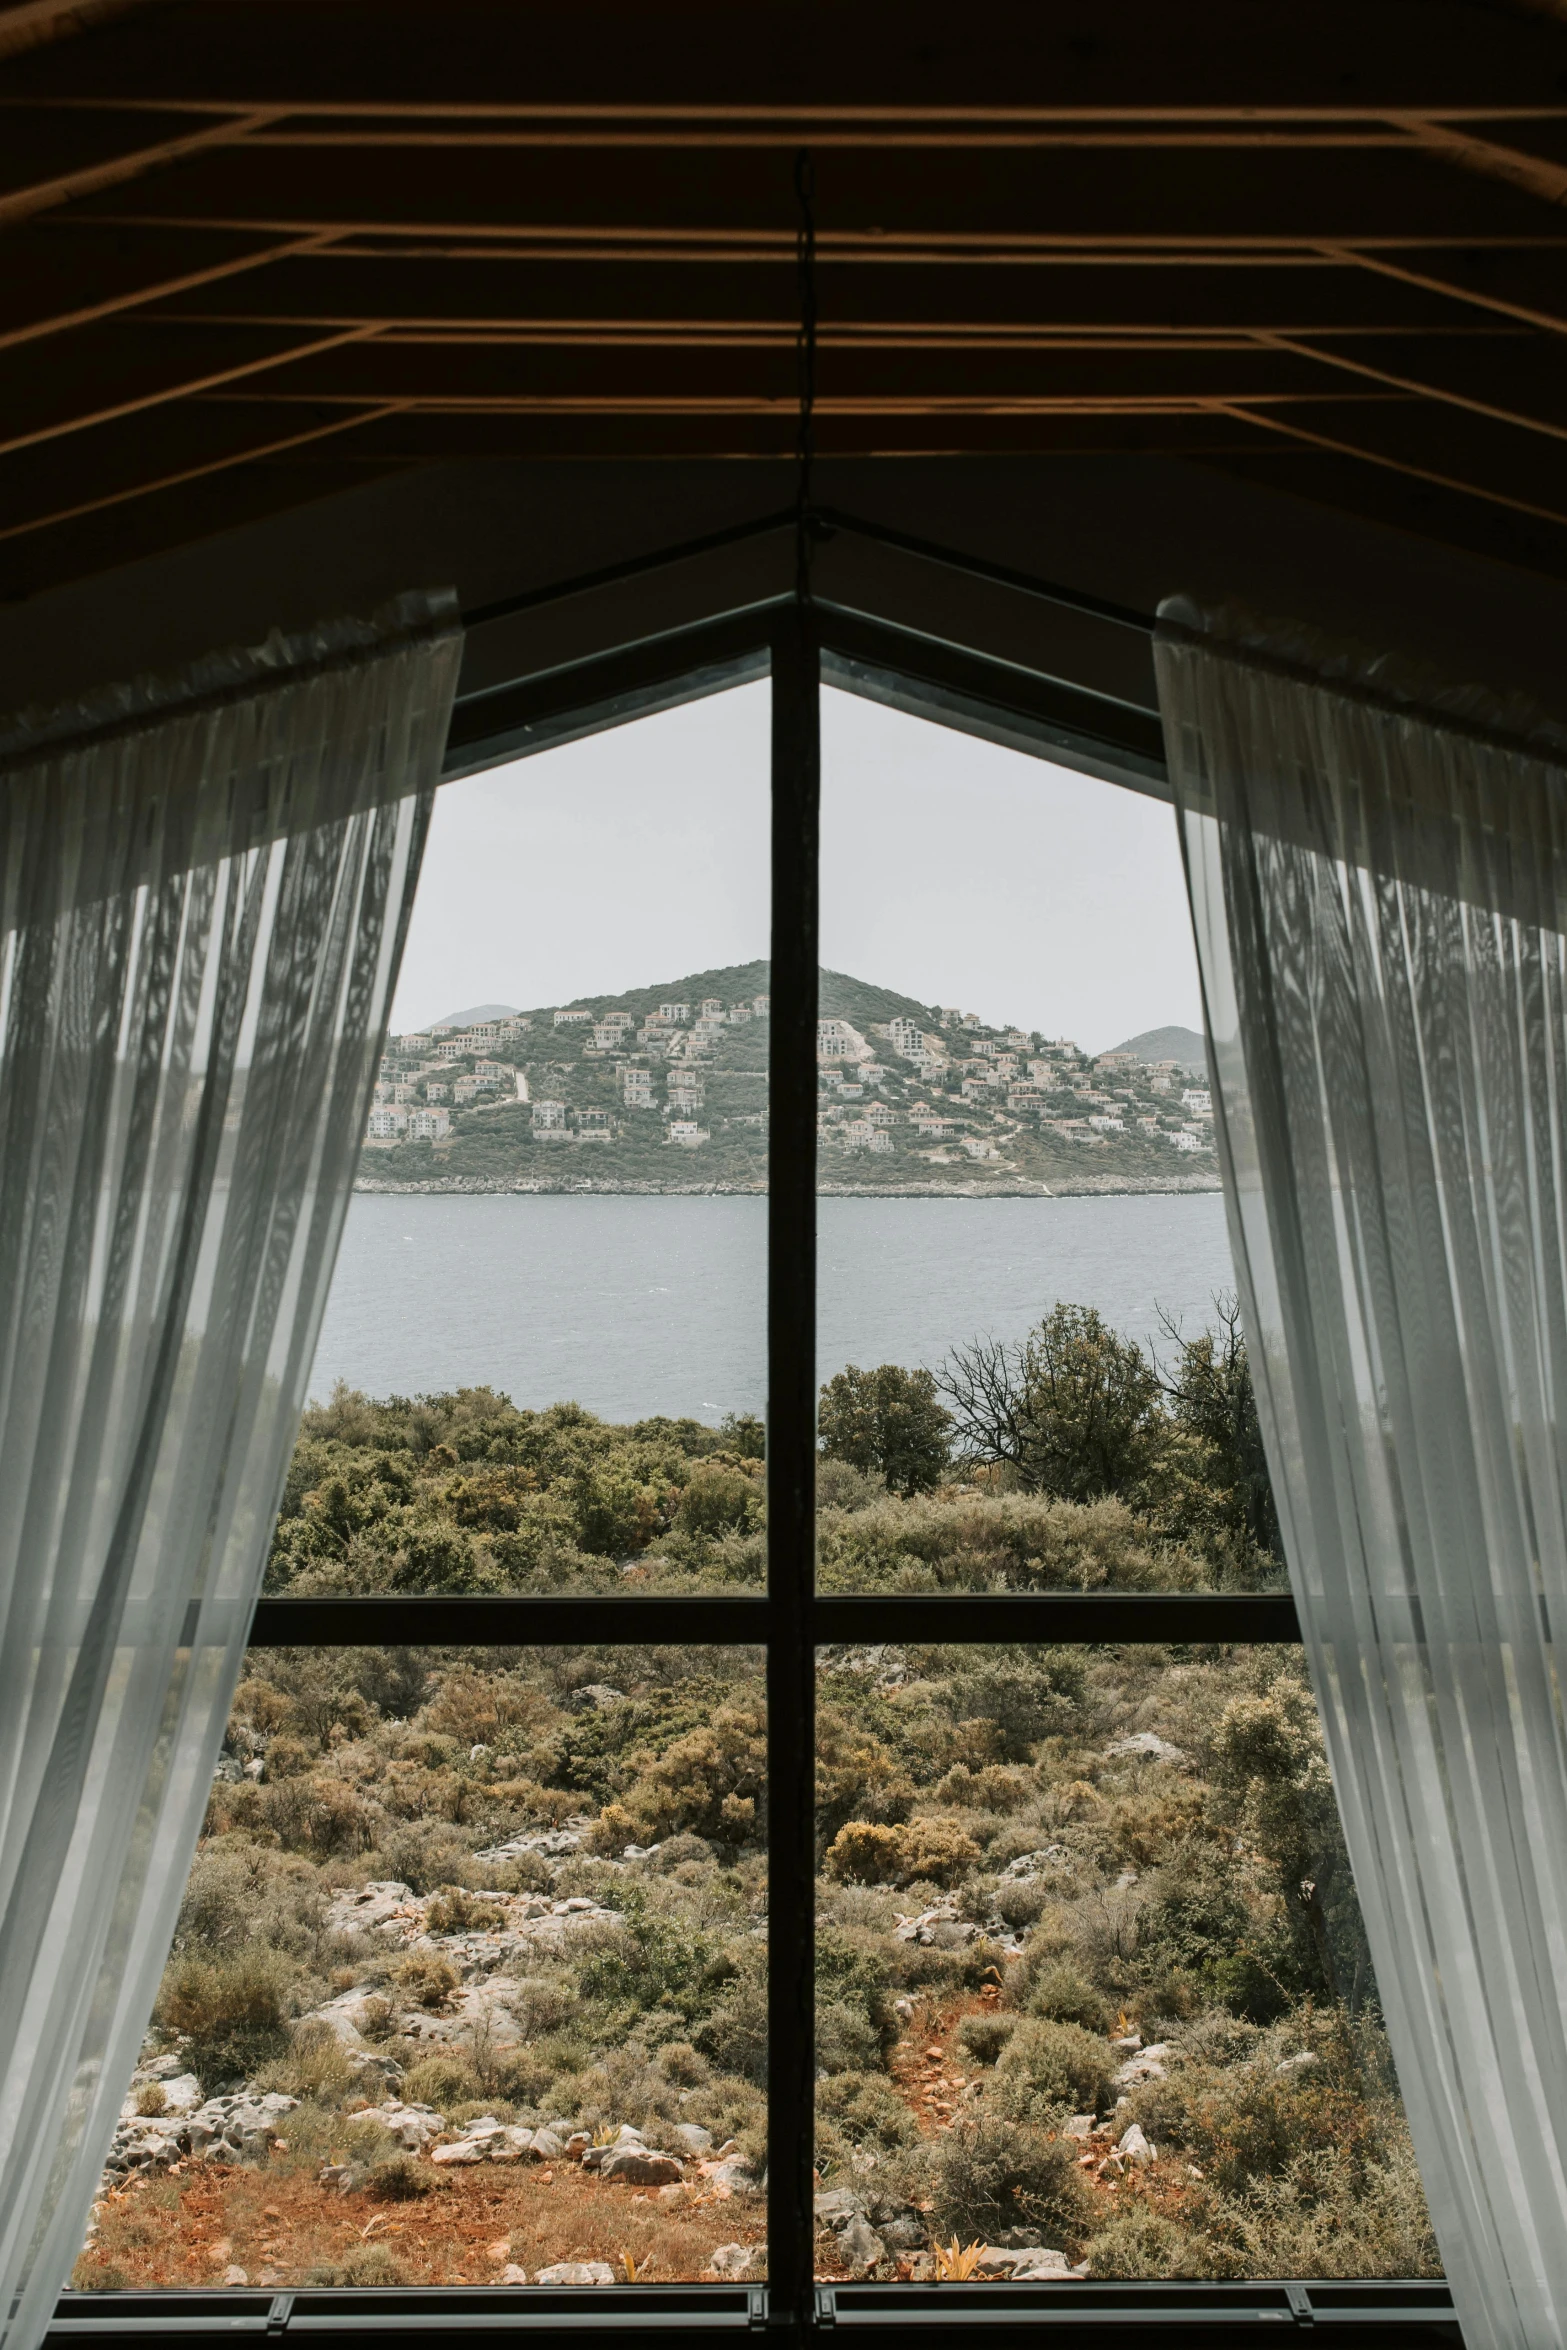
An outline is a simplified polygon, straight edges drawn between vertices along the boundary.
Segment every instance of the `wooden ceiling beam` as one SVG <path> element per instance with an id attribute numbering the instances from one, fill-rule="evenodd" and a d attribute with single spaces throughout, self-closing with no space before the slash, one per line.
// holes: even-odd
<path id="1" fill-rule="evenodd" d="M 1060 249 L 1081 241 L 1243 249 L 1272 243 L 1386 245 L 1559 242 L 1567 233 L 1560 210 L 1502 181 L 1463 174 L 1427 151 L 1348 150 L 1306 155 L 1262 148 L 1228 153 L 1177 150 L 992 153 L 978 172 L 968 158 L 904 152 L 825 154 L 817 159 L 817 216 L 823 256 L 854 244 L 933 250 L 979 239 L 1014 249 Z M 444 154 L 438 174 L 411 168 L 397 150 L 277 149 L 227 141 L 169 166 L 143 188 L 107 191 L 89 209 L 93 219 L 268 229 L 278 234 L 475 234 L 633 246 L 703 239 L 717 251 L 743 241 L 762 248 L 794 238 L 791 172 L 783 153 L 633 150 L 505 153 L 457 147 Z"/>
<path id="2" fill-rule="evenodd" d="M 253 271 L 324 249 L 329 240 L 319 236 L 282 240 L 228 232 L 174 236 L 167 232 L 98 232 L 74 226 L 63 238 L 45 227 L 8 236 L 0 253 L 0 350 L 91 326 L 150 304 L 166 304 Z"/>

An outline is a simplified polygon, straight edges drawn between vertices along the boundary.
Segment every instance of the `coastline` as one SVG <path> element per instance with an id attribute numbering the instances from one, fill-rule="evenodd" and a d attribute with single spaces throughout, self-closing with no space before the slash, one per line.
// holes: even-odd
<path id="1" fill-rule="evenodd" d="M 817 1185 L 817 1197 L 870 1198 L 1044 1199 L 1069 1197 L 1210 1194 L 1223 1189 L 1217 1172 L 1164 1179 L 1114 1176 L 1069 1178 L 1057 1184 L 983 1181 L 913 1183 L 878 1186 L 827 1182 Z M 496 1181 L 476 1176 L 439 1177 L 403 1183 L 360 1177 L 352 1185 L 355 1196 L 591 1196 L 766 1197 L 766 1185 L 715 1182 L 678 1184 L 595 1179 Z"/>

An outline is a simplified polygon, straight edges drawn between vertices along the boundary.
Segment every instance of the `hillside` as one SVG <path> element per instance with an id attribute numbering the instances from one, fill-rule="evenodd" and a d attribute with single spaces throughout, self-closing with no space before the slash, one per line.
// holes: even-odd
<path id="1" fill-rule="evenodd" d="M 1177 1061 L 1194 1074 L 1203 1075 L 1207 1065 L 1204 1039 L 1200 1033 L 1182 1025 L 1168 1025 L 1133 1036 L 1111 1050 L 1121 1053 L 1128 1053 L 1151 1064 L 1166 1060 Z"/>
<path id="2" fill-rule="evenodd" d="M 362 1188 L 630 1192 L 761 1192 L 767 1187 L 770 964 L 760 960 L 524 1012 L 476 1006 L 465 1029 L 444 1024 L 390 1041 L 359 1173 Z M 1185 1085 L 1185 1051 L 1145 1055 L 1143 1066 L 1089 1058 L 1074 1045 L 929 1005 L 849 973 L 820 972 L 819 1126 L 822 1191 L 970 1196 L 1212 1188 L 1218 1183 L 1204 1092 Z M 1191 1031 L 1170 1028 L 1133 1043 L 1199 1045 Z"/>

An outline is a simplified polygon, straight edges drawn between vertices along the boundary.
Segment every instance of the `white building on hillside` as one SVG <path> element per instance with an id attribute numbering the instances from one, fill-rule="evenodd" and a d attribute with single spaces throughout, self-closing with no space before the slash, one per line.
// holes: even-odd
<path id="1" fill-rule="evenodd" d="M 537 1133 L 564 1132 L 566 1128 L 566 1104 L 551 1100 L 539 1100 L 532 1105 L 532 1128 Z"/>

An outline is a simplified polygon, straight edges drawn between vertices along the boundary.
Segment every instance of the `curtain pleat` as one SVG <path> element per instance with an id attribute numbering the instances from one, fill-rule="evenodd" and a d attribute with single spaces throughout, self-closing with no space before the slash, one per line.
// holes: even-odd
<path id="1" fill-rule="evenodd" d="M 0 1168 L 0 2346 L 32 2350 L 69 2274 L 149 2014 L 212 1780 L 300 1410 L 381 1046 L 451 708 L 461 644 L 450 597 L 407 597 L 373 624 L 339 623 L 0 735 Z"/>
<path id="2" fill-rule="evenodd" d="M 1567 1634 L 1567 774 L 1558 748 L 1401 695 L 1383 666 L 1184 604 L 1167 608 L 1155 658 L 1202 975 L 1231 1238 L 1284 1542 L 1393 2051 L 1437 2236 L 1469 2350 L 1558 2350 L 1567 2332 L 1567 1725 L 1558 1637 Z"/>

